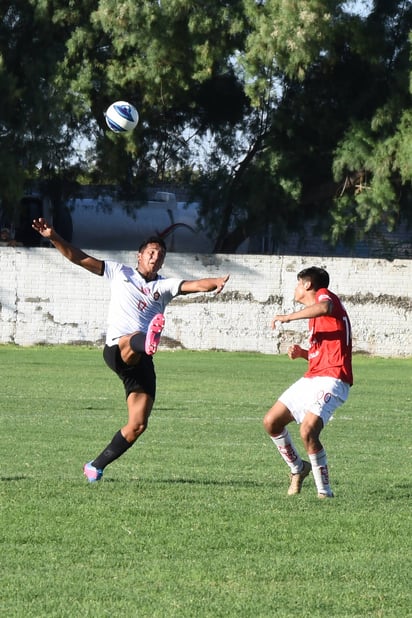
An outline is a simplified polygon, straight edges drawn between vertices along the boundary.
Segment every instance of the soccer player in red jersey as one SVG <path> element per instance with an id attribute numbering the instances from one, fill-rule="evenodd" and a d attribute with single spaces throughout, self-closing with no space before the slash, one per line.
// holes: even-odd
<path id="1" fill-rule="evenodd" d="M 319 498 L 333 498 L 333 493 L 330 485 L 326 453 L 319 437 L 322 430 L 338 407 L 346 401 L 353 382 L 351 324 L 347 313 L 339 298 L 329 290 L 329 275 L 323 268 L 311 267 L 299 272 L 297 276 L 298 281 L 294 297 L 296 301 L 304 305 L 304 309 L 285 315 L 275 315 L 272 321 L 272 329 L 276 328 L 276 322 L 287 323 L 296 320 L 309 319 L 309 349 L 303 349 L 298 343 L 289 347 L 288 354 L 291 359 L 302 358 L 308 361 L 308 369 L 304 375 L 283 393 L 264 417 L 264 426 L 282 457 L 290 469 L 290 484 L 287 495 L 292 495 L 300 493 L 303 481 L 312 470 Z M 300 425 L 300 433 L 309 461 L 302 460 L 292 441 L 287 426 L 292 420 Z"/>

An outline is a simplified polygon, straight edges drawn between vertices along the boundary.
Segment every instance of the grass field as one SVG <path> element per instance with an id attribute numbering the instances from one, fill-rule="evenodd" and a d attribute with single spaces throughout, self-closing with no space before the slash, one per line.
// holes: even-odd
<path id="1" fill-rule="evenodd" d="M 287 470 L 262 427 L 261 418 L 280 392 L 304 372 L 304 363 L 278 356 L 215 352 L 160 352 L 156 355 L 158 397 L 148 430 L 132 449 L 106 469 L 102 483 L 89 486 L 81 473 L 83 463 L 98 454 L 125 420 L 125 406 L 121 383 L 104 365 L 100 350 L 83 347 L 23 348 L 0 346 L 2 389 L 0 394 L 1 426 L 1 564 L 0 615 L 10 618 L 77 617 L 205 618 L 236 617 L 412 617 L 411 578 L 411 435 L 412 359 L 398 360 L 358 357 L 353 360 L 356 382 L 349 399 L 322 434 L 329 458 L 331 482 L 336 496 L 334 500 L 318 501 L 311 476 L 299 496 L 287 497 Z M 296 425 L 290 427 L 300 448 Z"/>

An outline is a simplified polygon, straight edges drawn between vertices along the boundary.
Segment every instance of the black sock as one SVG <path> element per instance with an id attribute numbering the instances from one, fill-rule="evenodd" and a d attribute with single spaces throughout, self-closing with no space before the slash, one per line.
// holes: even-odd
<path id="1" fill-rule="evenodd" d="M 132 350 L 136 353 L 140 353 L 144 351 L 145 350 L 145 346 L 146 334 L 138 332 L 130 337 L 130 339 L 129 344 Z"/>
<path id="2" fill-rule="evenodd" d="M 92 463 L 95 468 L 103 470 L 107 465 L 119 457 L 127 450 L 131 447 L 133 443 L 129 443 L 123 436 L 120 429 L 114 436 L 112 440 L 108 446 L 102 451 Z"/>

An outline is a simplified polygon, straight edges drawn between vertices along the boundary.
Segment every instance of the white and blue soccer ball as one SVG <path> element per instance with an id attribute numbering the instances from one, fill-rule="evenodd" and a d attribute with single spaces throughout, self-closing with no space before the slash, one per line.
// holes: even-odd
<path id="1" fill-rule="evenodd" d="M 105 113 L 106 124 L 114 133 L 124 133 L 133 131 L 139 120 L 139 115 L 135 106 L 125 101 L 116 101 L 109 106 Z"/>

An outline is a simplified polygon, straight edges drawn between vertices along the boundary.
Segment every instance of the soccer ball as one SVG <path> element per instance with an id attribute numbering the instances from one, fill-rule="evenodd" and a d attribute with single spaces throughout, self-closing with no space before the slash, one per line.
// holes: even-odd
<path id="1" fill-rule="evenodd" d="M 125 101 L 116 101 L 109 106 L 104 115 L 106 120 L 107 125 L 114 133 L 120 133 L 131 132 L 136 126 L 139 119 L 139 115 L 136 108 L 131 104 Z"/>

